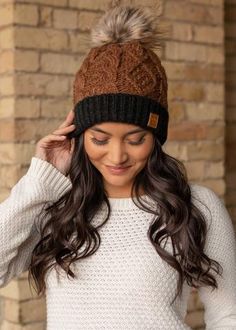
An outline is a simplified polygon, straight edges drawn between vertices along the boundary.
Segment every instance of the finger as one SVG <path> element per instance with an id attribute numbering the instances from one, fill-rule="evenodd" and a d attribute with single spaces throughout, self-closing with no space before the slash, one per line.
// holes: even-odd
<path id="1" fill-rule="evenodd" d="M 62 136 L 50 135 L 45 137 L 37 143 L 37 148 L 50 148 L 54 147 L 59 146 L 66 140 L 66 136 Z"/>
<path id="2" fill-rule="evenodd" d="M 57 135 L 65 135 L 71 132 L 75 129 L 75 125 L 73 123 L 72 125 L 64 127 L 65 128 L 60 128 L 55 130 L 52 134 Z"/>
<path id="3" fill-rule="evenodd" d="M 62 141 L 66 139 L 66 136 L 64 135 L 54 135 L 52 134 L 45 137 L 45 138 L 41 140 L 41 143 L 48 143 L 58 141 Z"/>
<path id="4" fill-rule="evenodd" d="M 63 128 L 72 124 L 74 119 L 74 112 L 72 109 L 68 114 L 65 120 L 59 127 L 59 128 Z"/>

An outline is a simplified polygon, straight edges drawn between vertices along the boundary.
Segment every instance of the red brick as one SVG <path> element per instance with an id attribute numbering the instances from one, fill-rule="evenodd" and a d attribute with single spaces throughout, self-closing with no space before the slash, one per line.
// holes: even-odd
<path id="1" fill-rule="evenodd" d="M 83 56 L 76 55 L 70 54 L 72 55 L 60 54 L 50 53 L 46 53 L 41 55 L 41 70 L 46 73 L 71 74 L 74 76 L 80 67 L 83 60 Z M 63 64 L 66 63 L 66 65 Z"/>
<path id="2" fill-rule="evenodd" d="M 1 52 L 0 53 L 0 73 L 12 73 L 14 70 L 14 54 L 12 50 L 6 50 Z"/>
<path id="3" fill-rule="evenodd" d="M 218 6 L 223 7 L 224 1 L 222 0 L 190 0 L 190 2 L 198 4 L 205 5 Z"/>
<path id="4" fill-rule="evenodd" d="M 172 100 L 176 101 L 178 100 L 195 101 L 199 102 L 205 99 L 205 89 L 204 85 L 200 83 L 196 83 L 192 82 L 193 83 L 187 82 L 172 82 L 169 86 L 169 99 Z"/>
<path id="5" fill-rule="evenodd" d="M 11 51 L 14 47 L 15 46 L 14 31 L 12 26 L 6 27 L 7 28 L 1 29 L 0 34 L 0 40 L 1 50 L 6 49 L 11 49 Z"/>
<path id="6" fill-rule="evenodd" d="M 41 117 L 52 118 L 65 118 L 70 109 L 72 109 L 73 105 L 72 97 L 68 97 L 70 98 L 62 98 L 58 99 L 52 98 L 46 99 L 41 101 Z"/>
<path id="7" fill-rule="evenodd" d="M 77 27 L 77 13 L 75 10 L 71 10 L 55 9 L 53 12 L 53 24 L 55 28 L 64 29 L 76 29 Z"/>
<path id="8" fill-rule="evenodd" d="M 224 111 L 225 109 L 224 104 L 220 103 L 208 103 L 204 102 L 200 103 L 186 102 L 185 106 L 186 110 L 186 117 L 188 120 L 195 121 L 214 121 L 219 120 L 223 121 L 224 119 Z"/>
<path id="9" fill-rule="evenodd" d="M 98 13 L 86 11 L 80 11 L 78 17 L 78 22 L 77 27 L 82 31 L 90 31 L 94 26 L 100 17 L 101 15 Z"/>
<path id="10" fill-rule="evenodd" d="M 38 70 L 39 68 L 39 56 L 38 52 L 34 51 L 22 50 L 17 50 L 15 53 L 15 69 L 18 71 L 25 71 L 34 72 Z"/>
<path id="11" fill-rule="evenodd" d="M 173 23 L 171 26 L 172 29 L 171 38 L 175 40 L 190 41 L 194 38 L 193 37 L 192 25 L 188 23 L 184 23 L 174 22 Z"/>
<path id="12" fill-rule="evenodd" d="M 197 45 L 193 43 L 185 43 L 181 42 L 167 41 L 166 43 L 165 52 L 166 58 L 172 60 L 183 60 L 195 62 L 206 62 L 207 60 L 207 55 L 206 46 L 204 45 Z"/>
<path id="13" fill-rule="evenodd" d="M 21 317 L 23 322 L 26 323 L 35 322 L 44 321 L 46 317 L 46 308 L 45 299 L 43 298 L 39 299 L 35 299 L 22 302 L 21 307 Z"/>
<path id="14" fill-rule="evenodd" d="M 15 92 L 14 77 L 13 75 L 4 76 L 3 74 L 2 78 L 0 75 L 0 95 L 5 96 L 13 96 Z"/>
<path id="15" fill-rule="evenodd" d="M 15 135 L 14 124 L 14 120 L 10 119 L 1 119 L 0 124 L 0 142 L 13 142 L 14 140 Z"/>
<path id="16" fill-rule="evenodd" d="M 90 34 L 76 31 L 68 31 L 69 41 L 68 51 L 72 52 L 73 53 L 79 53 L 81 54 L 86 53 L 90 50 L 91 46 L 91 41 Z"/>
<path id="17" fill-rule="evenodd" d="M 201 64 L 202 63 L 187 63 L 168 61 L 161 61 L 167 73 L 168 79 L 179 80 L 185 80 L 205 81 L 224 82 L 224 67 L 205 63 Z"/>
<path id="18" fill-rule="evenodd" d="M 15 112 L 14 116 L 17 118 L 35 118 L 39 117 L 40 113 L 40 100 L 33 97 L 23 97 L 21 98 L 17 98 L 15 102 Z"/>
<path id="19" fill-rule="evenodd" d="M 68 38 L 66 32 L 61 30 L 46 29 L 41 29 L 30 27 L 17 27 L 15 30 L 15 45 L 20 48 L 41 49 L 52 50 L 57 51 L 68 50 Z"/>
<path id="20" fill-rule="evenodd" d="M 53 18 L 52 20 L 52 18 L 53 8 L 49 7 L 40 7 L 40 13 L 39 11 L 40 15 L 39 18 L 40 26 L 47 27 L 52 27 Z"/>
<path id="21" fill-rule="evenodd" d="M 15 182 L 19 180 L 20 166 L 20 164 L 16 165 L 10 165 L 12 166 L 6 165 L 1 165 L 0 170 L 0 176 L 1 180 L 0 181 L 0 185 L 1 187 L 10 188 L 13 186 L 14 186 Z"/>
<path id="22" fill-rule="evenodd" d="M 170 123 L 178 123 L 182 121 L 185 117 L 185 104 L 184 104 L 180 102 L 169 102 L 169 109 L 170 119 Z"/>
<path id="23" fill-rule="evenodd" d="M 2 97 L 1 99 L 0 97 L 0 121 L 3 118 L 10 118 L 14 117 L 15 103 L 15 101 L 13 97 L 5 97 L 7 98 Z"/>
<path id="24" fill-rule="evenodd" d="M 204 174 L 205 162 L 201 160 L 197 160 L 199 161 L 192 161 L 184 162 L 184 164 L 186 168 L 189 180 L 199 180 L 203 178 Z"/>
<path id="25" fill-rule="evenodd" d="M 167 41 L 165 51 L 166 58 L 172 60 L 184 60 L 192 62 L 200 62 L 215 64 L 224 64 L 224 51 L 221 46 L 211 46 L 199 44 Z"/>
<path id="26" fill-rule="evenodd" d="M 216 161 L 220 161 L 224 158 L 225 152 L 223 140 L 222 138 L 222 141 L 217 142 L 213 141 L 200 141 L 194 142 L 196 141 L 187 144 L 185 143 L 181 148 L 179 153 L 179 157 L 183 160 L 187 161 L 188 160 L 205 160 Z"/>
<path id="27" fill-rule="evenodd" d="M 223 15 L 221 7 L 202 6 L 181 0 L 176 1 L 170 0 L 166 2 L 165 9 L 165 17 L 175 20 L 179 20 L 189 22 L 196 22 L 205 24 L 205 22 L 210 22 L 210 24 L 219 24 L 219 25 L 223 23 Z"/>
<path id="28" fill-rule="evenodd" d="M 67 6 L 67 0 L 58 0 L 60 1 L 56 0 L 27 0 L 28 1 L 27 2 L 35 4 L 38 4 L 54 6 L 59 7 L 63 7 Z M 25 3 L 26 1 L 26 0 L 18 0 L 16 1 Z"/>
<path id="29" fill-rule="evenodd" d="M 15 6 L 14 15 L 14 21 L 16 24 L 20 24 L 36 26 L 38 23 L 39 18 L 38 11 L 38 7 L 34 5 L 25 4 L 21 4 L 17 3 Z"/>
<path id="30" fill-rule="evenodd" d="M 213 125 L 213 126 L 206 122 L 205 123 L 189 122 L 182 122 L 169 127 L 168 139 L 171 140 L 179 141 L 204 140 L 214 140 L 219 138 L 223 136 L 224 132 L 224 128 L 223 124 Z"/>
<path id="31" fill-rule="evenodd" d="M 223 179 L 207 179 L 209 180 L 205 180 L 201 183 L 205 186 L 213 190 L 217 195 L 221 197 L 224 196 L 226 187 L 225 184 L 225 180 Z"/>
<path id="32" fill-rule="evenodd" d="M 108 8 L 108 4 L 107 0 L 95 0 L 91 1 L 83 0 L 69 0 L 69 6 L 73 8 L 85 9 L 94 10 L 104 10 Z"/>
<path id="33" fill-rule="evenodd" d="M 23 73 L 16 76 L 15 91 L 16 95 L 23 96 L 28 96 L 26 95 L 35 96 L 46 96 L 44 95 L 51 96 L 67 96 L 69 92 L 69 84 L 68 77 L 63 77 L 44 74 L 23 74 Z"/>
<path id="34" fill-rule="evenodd" d="M 51 120 L 46 119 L 36 120 L 25 119 L 20 119 L 15 121 L 15 130 L 16 138 L 17 142 L 29 142 L 34 143 L 44 136 L 49 134 L 55 130 L 61 123 L 61 120 L 57 119 L 49 119 Z"/>
<path id="35" fill-rule="evenodd" d="M 222 26 L 218 26 L 214 27 L 205 25 L 198 26 L 200 25 L 195 25 L 193 28 L 194 41 L 200 42 L 212 44 L 223 44 L 224 40 L 224 31 L 222 28 Z"/>
<path id="36" fill-rule="evenodd" d="M 8 3 L 6 2 L 5 4 L 1 5 L 0 12 L 1 10 L 1 14 L 0 25 L 2 27 L 7 26 L 12 24 L 14 20 L 14 8 L 12 4 L 13 3 Z"/>

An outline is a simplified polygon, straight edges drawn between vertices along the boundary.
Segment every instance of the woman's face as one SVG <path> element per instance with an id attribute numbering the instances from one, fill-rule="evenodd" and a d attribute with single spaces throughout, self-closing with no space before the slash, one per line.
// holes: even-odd
<path id="1" fill-rule="evenodd" d="M 91 162 L 103 176 L 104 186 L 108 194 L 108 197 L 130 197 L 132 184 L 136 176 L 145 166 L 148 158 L 153 149 L 154 141 L 152 133 L 138 126 L 123 123 L 105 122 L 94 125 L 87 129 L 84 134 L 84 148 Z M 123 169 L 113 169 L 110 167 L 123 167 Z"/>

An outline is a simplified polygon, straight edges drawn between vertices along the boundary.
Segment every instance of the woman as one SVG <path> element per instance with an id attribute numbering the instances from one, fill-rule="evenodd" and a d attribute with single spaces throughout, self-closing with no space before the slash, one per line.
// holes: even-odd
<path id="1" fill-rule="evenodd" d="M 188 183 L 182 164 L 161 149 L 166 140 L 168 123 L 167 82 L 165 71 L 158 57 L 151 49 L 158 45 L 159 33 L 155 16 L 146 9 L 118 6 L 106 13 L 93 31 L 94 46 L 85 59 L 75 78 L 74 87 L 74 109 L 58 129 L 38 142 L 35 155 L 26 174 L 14 187 L 9 198 L 0 205 L 0 251 L 1 255 L 0 278 L 1 287 L 5 285 L 14 277 L 29 269 L 30 279 L 34 279 L 38 294 L 46 293 L 47 305 L 47 330 L 98 329 L 147 329 L 172 330 L 191 329 L 184 321 L 188 298 L 192 287 L 198 288 L 201 299 L 205 306 L 205 322 L 208 330 L 236 329 L 236 246 L 232 222 L 220 199 L 209 189 Z"/>

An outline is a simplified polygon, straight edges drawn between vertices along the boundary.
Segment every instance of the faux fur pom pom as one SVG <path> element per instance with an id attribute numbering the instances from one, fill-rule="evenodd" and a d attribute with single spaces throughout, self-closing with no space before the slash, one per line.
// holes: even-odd
<path id="1" fill-rule="evenodd" d="M 119 5 L 112 8 L 108 11 L 101 18 L 91 32 L 92 45 L 95 47 L 104 45 L 110 43 L 125 43 L 133 40 L 137 40 L 148 48 L 156 49 L 160 47 L 160 40 L 164 35 L 166 31 L 161 29 L 158 21 L 159 13 L 154 13 L 147 7 L 139 7 Z"/>

